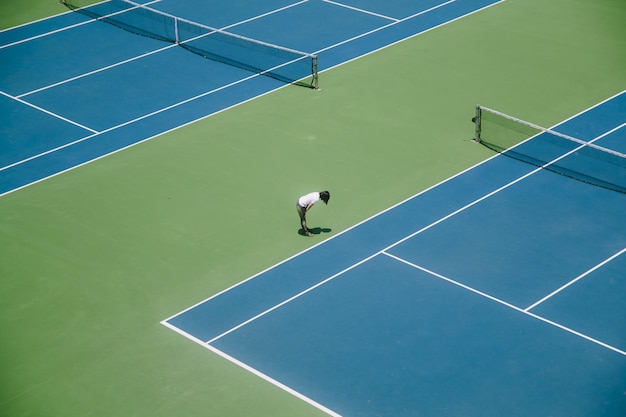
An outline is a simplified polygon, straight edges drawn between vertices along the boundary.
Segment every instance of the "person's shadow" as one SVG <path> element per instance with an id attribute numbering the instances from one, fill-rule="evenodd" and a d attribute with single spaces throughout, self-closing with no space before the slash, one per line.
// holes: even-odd
<path id="1" fill-rule="evenodd" d="M 315 227 L 313 228 L 309 228 L 309 231 L 314 235 L 318 235 L 322 233 L 329 233 L 333 230 L 330 228 Z M 302 228 L 298 230 L 298 234 L 302 236 L 307 236 Z"/>

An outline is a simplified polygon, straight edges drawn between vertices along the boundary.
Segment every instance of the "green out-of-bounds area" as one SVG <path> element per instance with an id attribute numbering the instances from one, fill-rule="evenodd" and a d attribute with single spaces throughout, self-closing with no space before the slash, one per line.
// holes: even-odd
<path id="1" fill-rule="evenodd" d="M 160 321 L 358 223 L 371 216 L 492 156 L 489 150 L 472 142 L 474 106 L 479 103 L 548 127 L 626 89 L 626 3 L 622 0 L 510 0 L 321 74 L 321 92 L 290 86 L 54 177 L 0 197 L 0 416 L 138 416 L 303 417 L 324 415 L 319 410 L 164 327 Z M 67 11 L 54 0 L 5 0 L 0 3 L 0 28 L 6 28 Z M 332 191 L 329 206 L 315 207 L 309 215 L 309 226 L 325 230 L 312 238 L 301 236 L 294 202 L 300 194 L 323 189 Z"/>

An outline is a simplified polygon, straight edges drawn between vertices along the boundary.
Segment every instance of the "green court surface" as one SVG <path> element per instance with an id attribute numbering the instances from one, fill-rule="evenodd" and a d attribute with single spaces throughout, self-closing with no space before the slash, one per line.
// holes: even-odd
<path id="1" fill-rule="evenodd" d="M 0 198 L 0 276 L 3 284 L 0 299 L 0 416 L 240 416 L 303 417 L 324 415 L 319 410 L 162 326 L 160 321 L 492 156 L 490 151 L 472 142 L 474 106 L 479 103 L 548 127 L 625 89 L 626 81 L 626 4 L 621 0 L 510 0 L 321 74 L 321 92 L 290 86 Z M 0 29 L 66 11 L 53 0 L 5 1 L 0 6 Z M 308 224 L 331 230 L 311 238 L 301 237 L 294 202 L 300 194 L 327 188 L 332 192 L 331 204 L 311 210 Z"/>

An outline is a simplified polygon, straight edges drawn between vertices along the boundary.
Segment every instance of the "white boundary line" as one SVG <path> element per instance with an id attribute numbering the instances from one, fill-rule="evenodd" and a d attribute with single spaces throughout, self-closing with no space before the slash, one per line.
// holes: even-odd
<path id="1" fill-rule="evenodd" d="M 236 330 L 277 309 L 327 283 L 373 258 L 380 253 L 376 253 L 366 258 L 365 258 L 358 262 L 327 278 L 293 296 L 245 321 L 238 325 L 219 335 L 214 337 L 206 342 L 206 344 L 210 344 L 219 339 Z"/>
<path id="2" fill-rule="evenodd" d="M 404 22 L 455 2 L 457 0 L 449 0 L 445 2 L 432 7 L 428 9 L 407 17 L 403 19 L 394 21 L 393 22 L 363 33 L 330 46 L 321 49 L 315 52 L 316 56 L 323 52 L 364 37 Z M 484 9 L 480 9 L 457 18 L 432 27 L 424 31 L 420 32 L 378 49 L 370 52 L 366 54 L 353 59 L 357 59 L 393 45 L 395 44 L 422 34 L 437 28 L 441 26 L 446 25 L 459 19 L 477 12 Z M 498 4 L 504 0 L 493 4 L 488 7 Z"/>
<path id="3" fill-rule="evenodd" d="M 384 15 L 366 10 L 351 6 L 341 3 L 330 0 L 321 0 L 324 2 L 331 4 L 348 9 L 356 11 L 378 17 L 396 22 L 400 21 L 400 19 L 394 18 Z"/>
<path id="4" fill-rule="evenodd" d="M 387 45 L 341 63 L 326 69 L 322 72 L 344 65 L 353 61 L 377 52 L 400 43 L 449 24 L 466 17 L 487 9 L 504 2 L 506 0 L 501 0 L 489 5 L 458 17 L 409 36 Z M 318 56 L 322 52 L 341 45 L 350 41 L 352 41 L 380 30 L 385 29 L 396 24 L 402 23 L 407 20 L 418 16 L 434 9 L 440 7 L 444 4 L 441 4 L 425 11 L 420 12 L 414 15 L 408 17 L 400 21 L 389 24 L 355 37 L 315 52 Z M 456 0 L 452 0 L 445 3 L 446 4 L 450 3 Z"/>
<path id="5" fill-rule="evenodd" d="M 248 19 L 244 20 L 219 28 L 219 30 L 226 30 L 249 22 L 254 21 L 273 14 L 295 7 L 308 2 L 310 0 L 302 0 L 297 2 L 296 2 L 277 9 L 272 10 L 268 12 L 258 15 Z"/>
<path id="6" fill-rule="evenodd" d="M 32 185 L 62 174 L 117 153 L 178 129 L 204 119 L 220 113 L 258 98 L 277 90 L 270 90 L 263 94 L 251 98 L 215 112 L 201 118 L 183 124 L 136 142 L 76 165 L 16 188 L 0 194 L 1 197 Z M 143 119 L 178 106 L 179 103 L 132 120 L 94 134 L 87 136 L 66 144 L 4 167 L 0 168 L 1 171 L 28 161 L 76 144 Z M 260 75 L 258 73 L 246 78 L 204 93 L 184 101 L 185 103 L 213 93 L 220 90 L 245 81 Z"/>
<path id="7" fill-rule="evenodd" d="M 2 49 L 10 47 L 24 43 L 41 38 L 57 33 L 74 28 L 88 24 L 93 22 L 89 21 L 79 23 L 57 29 L 41 34 L 33 36 L 29 38 L 19 40 L 8 44 L 0 45 L 0 49 Z"/>
<path id="8" fill-rule="evenodd" d="M 287 386 L 252 367 L 240 361 L 220 350 L 210 345 L 204 345 L 206 348 L 224 358 L 241 367 L 255 375 L 265 380 L 278 387 L 309 404 L 326 413 L 333 417 L 342 417 L 341 415 L 317 402 L 297 391 Z"/>
<path id="9" fill-rule="evenodd" d="M 97 19 L 89 19 L 82 22 L 77 23 L 66 26 L 43 33 L 27 38 L 16 41 L 8 44 L 0 45 L 0 49 L 2 49 L 24 43 L 61 32 L 85 25 L 100 21 Z M 34 23 L 74 12 L 70 10 L 69 11 L 34 22 Z M 155 0 L 145 4 L 145 6 L 160 2 L 162 0 Z M 21 25 L 17 27 L 20 27 L 26 26 L 32 23 L 26 23 L 26 24 Z M 11 29 L 6 29 L 6 31 L 13 29 L 14 28 L 9 28 Z M 107 2 L 104 1 L 100 3 Z"/>
<path id="10" fill-rule="evenodd" d="M 341 415 L 317 402 L 297 391 L 289 387 L 241 361 L 227 354 L 219 349 L 204 342 L 168 323 L 164 322 L 162 324 L 177 333 L 193 341 L 214 353 L 235 364 L 255 375 L 280 388 L 298 398 L 326 413 L 333 417 L 342 417 Z"/>
<path id="11" fill-rule="evenodd" d="M 67 10 L 50 16 L 45 17 L 32 21 L 21 24 L 11 27 L 0 30 L 0 34 L 6 32 L 28 26 L 29 25 L 57 18 L 60 16 L 73 13 L 73 10 Z M 145 4 L 151 4 L 159 2 L 163 0 L 155 0 Z"/>
<path id="12" fill-rule="evenodd" d="M 479 295 L 501 304 L 514 310 L 544 322 L 589 341 L 620 354 L 626 357 L 626 352 L 622 350 L 612 346 L 586 335 L 562 325 L 535 314 L 504 301 L 490 295 L 477 290 L 473 288 L 442 275 L 391 254 L 384 252 L 382 253 L 389 257 L 441 279 Z"/>
<path id="13" fill-rule="evenodd" d="M 131 120 L 125 122 L 98 132 L 90 129 L 94 134 L 79 139 L 65 144 L 25 159 L 3 167 L 0 167 L 0 171 L 19 165 L 23 163 L 74 145 L 84 141 L 120 128 L 171 109 L 230 87 L 261 75 L 259 74 L 254 74 L 226 85 L 221 86 L 217 88 L 182 101 Z M 129 147 L 165 133 L 168 133 L 164 132 L 123 148 L 97 158 L 95 160 L 120 151 Z M 183 126 L 194 122 L 190 122 L 186 124 L 169 130 L 168 132 Z M 34 107 L 36 107 L 22 100 L 17 100 Z M 72 169 L 76 167 L 71 167 L 62 173 Z M 47 113 L 50 113 L 43 109 L 39 109 Z M 80 165 L 83 165 L 91 161 L 88 161 Z M 75 124 L 75 123 L 68 120 L 68 122 Z M 14 191 L 12 190 L 4 194 Z M 0 196 L 5 195 L 0 193 Z M 0 94 L 7 94 L 0 92 Z M 226 110 L 224 109 L 219 112 Z M 59 173 L 53 175 L 61 174 Z"/>
<path id="14" fill-rule="evenodd" d="M 0 94 L 6 97 L 14 100 L 20 102 L 20 103 L 33 108 L 44 113 L 59 119 L 76 126 L 96 134 L 100 133 L 93 129 L 88 127 L 66 118 L 50 111 L 35 105 L 19 98 L 11 95 L 0 90 Z M 5 167 L 1 167 L 0 171 L 6 168 Z"/>
<path id="15" fill-rule="evenodd" d="M 47 20 L 51 20 L 59 17 L 66 14 L 70 14 L 72 12 L 69 10 L 65 10 L 65 11 L 49 16 L 45 17 L 32 21 L 24 23 L 11 27 L 0 30 L 0 34 L 4 33 L 2 32 L 7 32 L 34 24 L 42 22 Z"/>
<path id="16" fill-rule="evenodd" d="M 580 280 L 601 267 L 608 263 L 612 261 L 624 253 L 626 253 L 626 247 L 620 251 L 606 259 L 600 263 L 594 266 L 585 272 L 561 287 L 546 296 L 528 307 L 523 311 L 527 312 L 551 298 L 562 291 Z"/>
<path id="17" fill-rule="evenodd" d="M 171 44 L 166 46 L 122 61 L 81 74 L 55 83 L 15 96 L 15 97 L 20 98 L 53 88 L 66 83 L 70 82 L 105 71 L 116 67 L 122 65 L 129 63 L 166 50 L 179 46 L 175 44 Z"/>

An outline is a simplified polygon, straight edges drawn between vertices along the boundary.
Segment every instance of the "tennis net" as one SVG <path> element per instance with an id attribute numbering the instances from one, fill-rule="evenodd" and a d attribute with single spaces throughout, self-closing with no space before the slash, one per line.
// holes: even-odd
<path id="1" fill-rule="evenodd" d="M 621 153 L 595 144 L 595 140 L 585 141 L 563 134 L 479 105 L 472 120 L 475 124 L 475 141 L 497 152 L 520 161 L 587 183 L 623 193 L 626 193 L 626 154 Z"/>
<path id="2" fill-rule="evenodd" d="M 108 23 L 135 34 L 175 44 L 203 57 L 288 83 L 318 89 L 318 68 L 316 55 L 295 50 L 248 38 L 177 17 L 128 0 L 109 0 L 89 5 L 90 0 L 60 0 L 69 9 L 94 19 Z"/>

